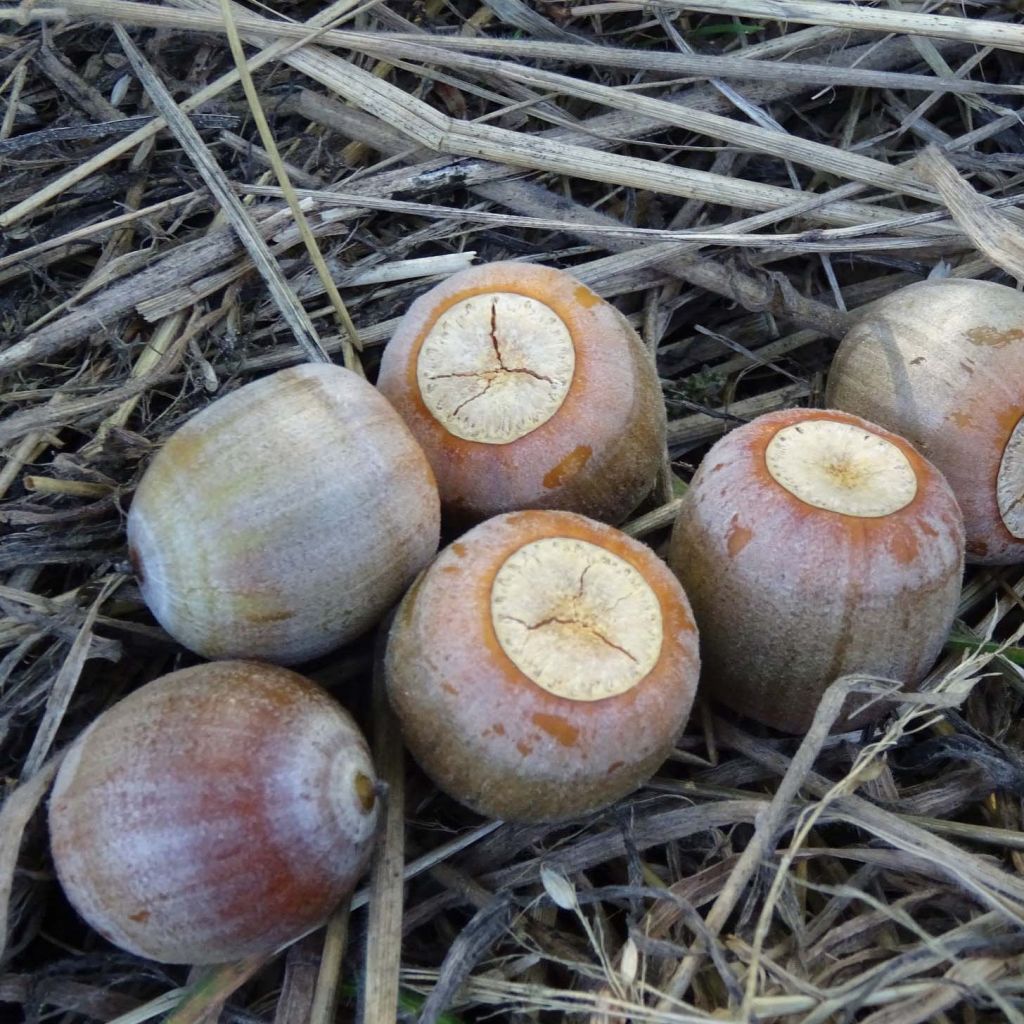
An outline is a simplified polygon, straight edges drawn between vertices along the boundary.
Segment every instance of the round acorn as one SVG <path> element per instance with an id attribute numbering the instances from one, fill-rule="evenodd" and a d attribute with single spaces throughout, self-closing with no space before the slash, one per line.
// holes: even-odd
<path id="1" fill-rule="evenodd" d="M 378 816 L 375 775 L 366 743 L 350 716 L 318 687 L 290 670 L 252 662 L 218 662 L 174 672 L 146 685 L 103 713 L 69 749 L 57 775 L 49 808 L 52 851 L 58 877 L 71 903 L 98 932 L 120 947 L 147 958 L 169 963 L 217 963 L 270 952 L 321 925 L 362 873 L 372 847 Z"/>
<path id="2" fill-rule="evenodd" d="M 445 549 L 405 596 L 390 630 L 384 664 L 388 692 L 410 750 L 439 788 L 483 815 L 515 821 L 559 821 L 604 807 L 644 783 L 668 756 L 688 717 L 699 673 L 697 636 L 687 598 L 669 569 L 645 546 L 610 527 L 565 511 L 529 511 L 499 516 L 476 527 Z"/>
<path id="3" fill-rule="evenodd" d="M 566 509 L 611 523 L 621 522 L 651 490 L 665 450 L 665 409 L 655 368 L 640 339 L 617 310 L 568 273 L 547 267 L 498 261 L 462 271 L 417 299 L 402 319 L 383 355 L 377 387 L 391 400 L 422 445 L 436 474 L 443 505 L 458 521 L 473 522 L 501 513 L 526 508 Z"/>
<path id="4" fill-rule="evenodd" d="M 1024 562 L 1024 295 L 1009 287 L 979 280 L 947 279 L 910 285 L 871 305 L 840 344 L 829 375 L 827 398 L 829 404 L 865 417 L 906 437 L 943 472 L 955 494 L 965 517 L 968 560 L 988 565 Z"/>
<path id="5" fill-rule="evenodd" d="M 399 416 L 377 389 L 355 374 L 335 365 L 317 364 L 287 369 L 245 386 L 209 406 L 173 433 L 149 466 L 136 493 L 127 523 L 129 550 L 144 599 L 159 623 L 183 645 L 208 658 L 255 658 L 283 664 L 299 663 L 338 647 L 373 626 L 438 549 L 441 510 L 433 475 L 425 456 Z"/>
<path id="6" fill-rule="evenodd" d="M 933 664 L 945 641 L 958 605 L 965 537 L 961 514 L 946 480 L 907 441 L 857 417 L 840 412 L 797 409 L 768 414 L 730 432 L 709 450 L 685 495 L 671 539 L 669 561 L 689 595 L 701 634 L 702 692 L 743 714 L 782 731 L 799 734 L 808 729 L 824 690 L 841 674 L 864 673 L 916 685 Z M 853 728 L 881 716 L 888 708 L 879 701 L 851 718 L 849 704 L 836 728 Z"/>

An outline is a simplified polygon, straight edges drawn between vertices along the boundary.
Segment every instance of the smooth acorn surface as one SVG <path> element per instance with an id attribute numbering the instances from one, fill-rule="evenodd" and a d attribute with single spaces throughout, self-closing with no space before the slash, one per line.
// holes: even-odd
<path id="1" fill-rule="evenodd" d="M 797 409 L 768 414 L 732 431 L 710 448 L 687 491 L 671 539 L 669 561 L 690 597 L 701 636 L 702 692 L 752 718 L 788 733 L 806 732 L 825 689 L 840 675 L 863 672 L 916 685 L 935 661 L 948 634 L 958 604 L 964 553 L 963 521 L 954 496 L 941 474 L 907 441 L 857 417 L 842 412 Z M 851 719 L 849 703 L 837 727 L 854 728 L 886 713 L 885 703 L 877 702 Z"/>
<path id="2" fill-rule="evenodd" d="M 906 437 L 946 475 L 965 517 L 968 561 L 989 565 L 1024 562 L 1024 295 L 1006 286 L 978 280 L 949 279 L 914 284 L 893 293 L 868 308 L 841 343 L 828 376 L 828 404 L 861 415 Z"/>
<path id="3" fill-rule="evenodd" d="M 529 511 L 498 516 L 476 527 L 444 550 L 404 597 L 391 628 L 384 662 L 388 692 L 410 750 L 439 788 L 483 815 L 509 820 L 548 821 L 565 819 L 604 807 L 644 783 L 669 755 L 688 718 L 699 674 L 697 635 L 687 597 L 667 566 L 651 550 L 612 527 L 561 511 Z"/>
<path id="4" fill-rule="evenodd" d="M 402 319 L 382 357 L 378 386 L 403 416 L 430 459 L 446 511 L 461 522 L 475 522 L 500 513 L 527 508 L 568 509 L 612 524 L 622 521 L 651 490 L 665 451 L 666 416 L 659 381 L 646 348 L 621 314 L 572 275 L 549 267 L 498 261 L 461 271 L 417 299 Z"/>
<path id="5" fill-rule="evenodd" d="M 173 963 L 215 963 L 269 952 L 322 924 L 361 875 L 371 850 L 378 815 L 373 768 L 366 743 L 351 717 L 321 689 L 292 671 L 264 664 L 226 661 L 176 671 L 144 686 L 102 714 L 68 751 L 55 781 L 49 812 L 53 856 L 60 882 L 72 904 L 99 933 L 122 948 L 151 959 Z"/>
<path id="6" fill-rule="evenodd" d="M 160 624 L 183 645 L 210 659 L 244 657 L 292 665 L 330 651 L 372 627 L 435 553 L 439 540 L 440 510 L 435 480 L 424 454 L 397 413 L 372 385 L 348 370 L 333 365 L 313 364 L 283 370 L 219 399 L 180 427 L 152 460 L 137 490 L 128 519 L 129 550 L 145 601 Z"/>

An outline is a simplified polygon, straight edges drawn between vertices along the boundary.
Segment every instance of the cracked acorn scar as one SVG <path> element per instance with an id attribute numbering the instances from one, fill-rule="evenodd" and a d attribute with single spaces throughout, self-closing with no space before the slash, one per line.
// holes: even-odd
<path id="1" fill-rule="evenodd" d="M 444 791 L 483 815 L 518 821 L 558 821 L 604 807 L 644 783 L 668 756 L 688 717 L 699 675 L 697 634 L 687 598 L 671 571 L 650 549 L 613 528 L 570 512 L 533 510 L 497 516 L 471 530 L 444 550 L 407 593 L 390 628 L 385 657 L 385 683 L 408 747 L 429 776 Z"/>
<path id="2" fill-rule="evenodd" d="M 612 523 L 622 522 L 650 490 L 664 455 L 666 415 L 658 378 L 648 352 L 623 315 L 566 271 L 515 262 L 496 262 L 461 271 L 417 299 L 402 318 L 383 355 L 377 386 L 399 411 L 422 446 L 435 472 L 443 506 L 451 518 L 467 525 L 501 513 L 524 508 L 564 509 Z"/>

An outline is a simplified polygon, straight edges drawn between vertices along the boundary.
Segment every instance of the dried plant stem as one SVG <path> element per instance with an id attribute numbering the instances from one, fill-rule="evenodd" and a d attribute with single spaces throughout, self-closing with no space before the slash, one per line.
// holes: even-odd
<path id="1" fill-rule="evenodd" d="M 229 0 L 221 0 L 221 13 L 228 30 L 228 40 L 248 103 L 274 171 L 314 267 L 325 289 L 340 326 L 348 337 L 348 342 L 343 348 L 343 360 L 347 368 L 362 374 L 362 368 L 356 353 L 361 346 L 355 326 L 336 287 L 307 221 L 285 165 L 281 157 L 258 96 L 233 19 L 232 8 Z M 329 361 L 316 337 L 314 356 L 319 360 Z M 247 237 L 262 255 L 262 241 L 254 231 Z M 302 326 L 315 334 L 315 329 L 308 317 L 303 317 Z M 288 293 L 294 302 L 294 294 L 288 288 Z M 281 285 L 287 287 L 282 278 Z"/>
<path id="2" fill-rule="evenodd" d="M 391 1024 L 397 1013 L 402 943 L 402 928 L 404 897 L 405 799 L 405 767 L 401 733 L 388 701 L 383 673 L 383 655 L 390 622 L 390 616 L 379 630 L 373 680 L 374 756 L 380 778 L 387 788 L 382 835 L 372 864 L 368 894 L 367 943 L 364 974 L 362 1019 L 365 1024 Z"/>
<path id="3" fill-rule="evenodd" d="M 290 327 L 298 343 L 311 361 L 329 362 L 329 358 L 320 345 L 315 327 L 298 301 L 237 196 L 232 191 L 219 167 L 195 129 L 176 104 L 166 88 L 122 27 L 115 24 L 114 30 L 135 72 L 159 111 L 187 152 L 215 197 L 266 283 L 284 318 Z"/>
<path id="4" fill-rule="evenodd" d="M 219 1012 L 224 1003 L 240 986 L 244 984 L 266 964 L 268 957 L 258 956 L 228 964 L 218 965 L 203 969 L 198 980 L 179 993 L 170 993 L 157 1003 L 162 1007 L 157 1012 L 167 1012 L 166 999 L 176 996 L 172 1003 L 173 1009 L 163 1024 L 198 1024 L 211 1012 Z M 138 1020 L 150 1019 L 145 1017 Z"/>
<path id="5" fill-rule="evenodd" d="M 51 759 L 46 765 L 40 768 L 7 797 L 0 812 L 0 963 L 4 963 L 4 954 L 9 941 L 8 924 L 11 895 L 21 841 L 28 823 L 45 796 L 63 758 L 61 754 Z"/>
<path id="6" fill-rule="evenodd" d="M 358 108 L 370 112 L 407 136 L 411 141 L 435 151 L 490 160 L 519 167 L 585 178 L 720 204 L 772 210 L 806 198 L 794 190 L 601 151 L 522 134 L 483 124 L 468 125 L 445 115 L 394 86 L 315 46 L 284 54 L 287 63 L 333 91 Z M 860 224 L 869 219 L 891 219 L 891 211 L 865 204 L 837 201 L 811 212 L 815 218 L 831 224 Z M 172 0 L 179 7 L 209 11 L 217 0 Z"/>
<path id="7" fill-rule="evenodd" d="M 1024 26 L 974 18 L 944 16 L 810 0 L 734 0 L 656 0 L 663 6 L 693 12 L 723 14 L 733 17 L 779 19 L 792 22 L 862 29 L 875 32 L 907 34 L 959 40 L 1002 48 L 1017 52 L 1024 52 Z"/>
<path id="8" fill-rule="evenodd" d="M 0 213 L 0 229 L 6 229 L 45 205 L 79 182 L 84 180 L 110 162 L 130 152 L 137 146 L 168 126 L 162 118 L 157 118 L 108 148 L 93 158 L 67 172 L 22 202 Z M 179 108 L 184 115 L 191 112 L 240 82 L 237 70 L 221 76 L 183 101 Z M 311 29 L 306 38 L 315 38 L 320 25 L 327 24 L 355 5 L 359 0 L 337 0 L 309 22 Z M 278 58 L 291 47 L 298 44 L 293 40 L 278 40 L 247 61 L 247 66 L 251 72 Z M 18 21 L 19 13 L 15 10 L 11 15 Z"/>
<path id="9" fill-rule="evenodd" d="M 323 948 L 309 1015 L 309 1024 L 328 1024 L 335 1019 L 340 989 L 342 965 L 348 942 L 351 904 L 346 898 L 330 917 L 325 930 Z"/>
<path id="10" fill-rule="evenodd" d="M 929 146 L 916 160 L 920 175 L 935 185 L 954 219 L 982 252 L 1019 281 L 1024 282 L 1024 232 L 1001 214 L 991 209 L 986 199 L 967 184 L 946 157 L 934 146 Z"/>

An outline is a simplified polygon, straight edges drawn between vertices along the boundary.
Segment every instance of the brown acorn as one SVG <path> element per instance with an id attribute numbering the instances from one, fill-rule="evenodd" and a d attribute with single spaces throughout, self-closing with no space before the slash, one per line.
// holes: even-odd
<path id="1" fill-rule="evenodd" d="M 665 451 L 665 411 L 655 367 L 639 338 L 619 312 L 567 272 L 541 266 L 499 261 L 460 272 L 420 297 L 402 319 L 383 355 L 377 387 L 391 400 L 425 450 L 436 475 L 443 505 L 455 518 L 471 522 L 522 508 L 566 509 L 612 523 L 621 522 L 651 489 Z"/>
<path id="2" fill-rule="evenodd" d="M 985 564 L 1010 564 L 1024 561 L 1024 295 L 1010 287 L 978 280 L 949 279 L 915 284 L 897 291 L 869 307 L 839 346 L 829 374 L 827 400 L 830 405 L 865 417 L 907 438 L 945 475 L 961 507 L 966 525 L 968 561 Z"/>
<path id="3" fill-rule="evenodd" d="M 318 687 L 292 671 L 260 663 L 223 661 L 174 672 L 144 686 L 102 714 L 69 749 L 56 778 L 49 810 L 52 850 L 58 876 L 71 903 L 97 931 L 122 948 L 154 960 L 175 963 L 216 963 L 269 952 L 321 925 L 361 875 L 372 848 L 378 816 L 374 770 L 366 743 L 349 715 Z"/>
<path id="4" fill-rule="evenodd" d="M 671 572 L 651 550 L 612 527 L 567 512 L 529 511 L 498 516 L 474 528 L 443 551 L 402 601 L 390 632 L 385 661 L 388 692 L 411 752 L 441 789 L 484 815 L 518 821 L 559 820 L 602 808 L 645 782 L 668 756 L 688 717 L 698 678 L 697 634 L 686 596 Z"/>
<path id="5" fill-rule="evenodd" d="M 864 673 L 915 685 L 933 664 L 947 636 L 959 599 L 964 549 L 963 519 L 944 477 L 905 440 L 859 418 L 836 411 L 788 410 L 762 416 L 726 435 L 709 450 L 684 497 L 671 540 L 669 560 L 691 600 L 701 636 L 702 674 L 701 692 L 758 721 L 789 733 L 806 732 L 825 689 L 841 674 Z M 849 706 L 837 727 L 852 728 L 885 714 L 886 706 L 878 702 L 851 718 Z"/>

